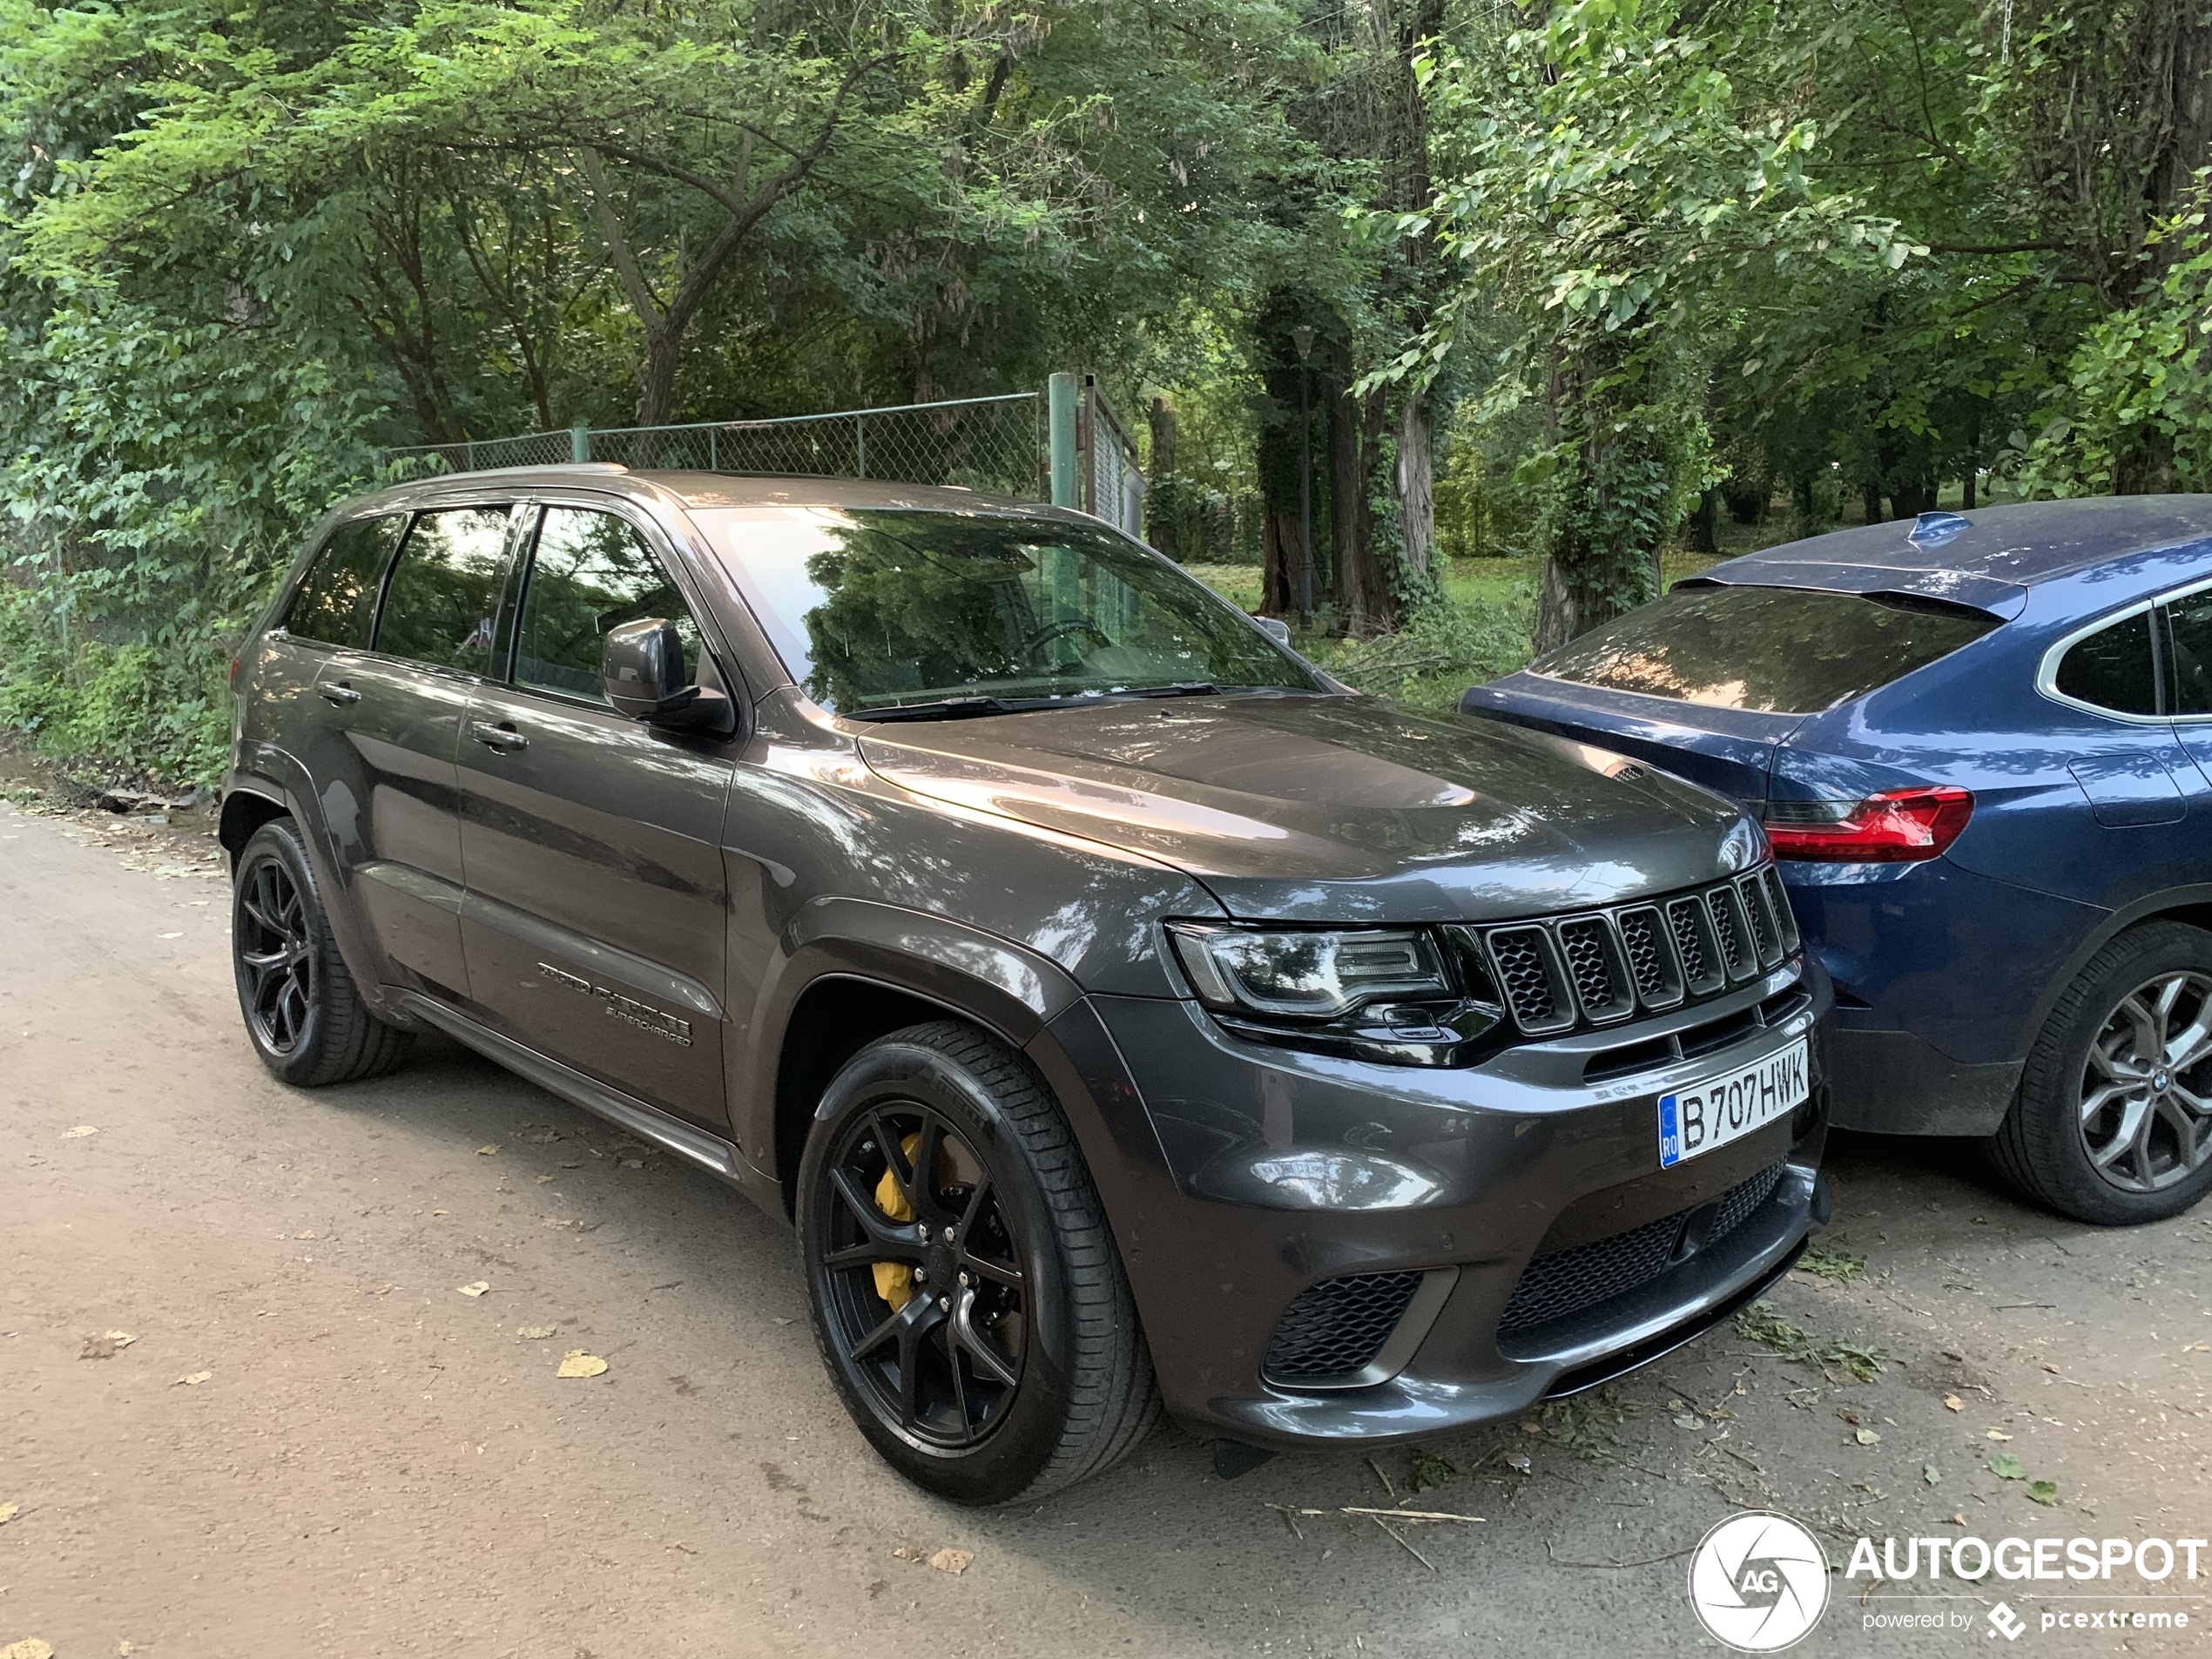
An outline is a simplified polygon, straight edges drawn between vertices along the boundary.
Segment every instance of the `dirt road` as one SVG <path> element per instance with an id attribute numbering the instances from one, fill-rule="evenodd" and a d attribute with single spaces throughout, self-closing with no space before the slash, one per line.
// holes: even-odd
<path id="1" fill-rule="evenodd" d="M 2023 1210 L 1949 1149 L 1849 1142 L 1833 1156 L 1843 1247 L 1868 1259 L 1856 1278 L 1791 1278 L 1774 1309 L 1812 1336 L 1887 1352 L 1870 1381 L 1721 1330 L 1601 1398 L 1426 1449 L 1453 1467 L 1414 1498 L 1413 1453 L 1285 1457 L 1233 1483 L 1215 1479 L 1205 1447 L 1166 1428 L 1111 1475 L 1045 1504 L 974 1514 L 923 1499 L 874 1461 L 843 1415 L 812 1349 L 790 1238 L 711 1180 L 453 1048 L 430 1046 L 388 1081 L 311 1095 L 272 1082 L 239 1033 L 226 955 L 226 889 L 172 849 L 0 805 L 0 1643 L 37 1637 L 61 1658 L 261 1656 L 1087 1655 L 1669 1653 L 1709 1650 L 1683 1593 L 1686 1552 L 1736 1506 L 1774 1507 L 1819 1527 L 1840 1566 L 1856 1534 L 2204 1535 L 2212 1531 L 2210 1213 L 2131 1233 L 2100 1233 Z M 1973 1626 L 1941 1635 L 1865 1630 L 1869 1612 L 1921 1607 L 1861 1577 L 1833 1579 L 1835 1602 L 1801 1653 L 1994 1651 L 1983 1614 L 2002 1595 L 2030 1623 L 2018 1647 L 2047 1652 L 2200 1651 L 2212 1579 L 2164 1587 L 2192 1619 L 2187 1637 L 2041 1630 L 2036 1620 L 2079 1584 L 1946 1583 Z M 1487 1519 L 1413 1526 L 1342 1511 L 1400 1505 Z M 900 1554 L 974 1551 L 957 1576 Z M 572 1349 L 604 1359 L 604 1375 L 557 1377 Z"/>

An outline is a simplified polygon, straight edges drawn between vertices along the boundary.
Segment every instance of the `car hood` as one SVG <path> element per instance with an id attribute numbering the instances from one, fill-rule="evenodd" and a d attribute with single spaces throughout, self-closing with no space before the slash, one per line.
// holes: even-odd
<path id="1" fill-rule="evenodd" d="M 1689 885 L 1752 862 L 1761 851 L 1757 827 L 1722 798 L 1604 750 L 1494 722 L 1413 714 L 1361 696 L 1259 695 L 1115 702 L 958 721 L 874 726 L 859 739 L 863 759 L 885 780 L 923 796 L 1117 846 L 1169 863 L 1205 884 L 1232 915 L 1314 921 L 1479 921 L 1595 906 Z"/>

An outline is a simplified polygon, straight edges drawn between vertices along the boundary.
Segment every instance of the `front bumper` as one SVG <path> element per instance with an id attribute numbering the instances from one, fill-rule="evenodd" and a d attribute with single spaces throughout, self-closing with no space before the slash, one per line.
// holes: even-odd
<path id="1" fill-rule="evenodd" d="M 1724 1316 L 1784 1271 L 1826 1211 L 1817 1166 L 1826 1128 L 1821 1025 L 1831 1003 L 1825 974 L 1808 958 L 1691 1010 L 1510 1049 L 1464 1070 L 1369 1064 L 1257 1045 L 1224 1035 L 1193 1001 L 1098 996 L 1062 1017 L 1055 1031 L 1105 1121 L 1110 1145 L 1093 1158 L 1170 1411 L 1198 1430 L 1260 1444 L 1396 1441 L 1510 1416 L 1548 1394 L 1570 1393 L 1655 1358 Z M 1420 1290 L 1370 1366 L 1346 1384 L 1286 1386 L 1269 1377 L 1268 1345 L 1291 1304 L 1322 1281 L 1379 1274 L 1420 1274 Z M 1781 1050 L 1801 1037 L 1812 1038 L 1812 1098 L 1795 1113 L 1669 1170 L 1658 1165 L 1656 1096 Z M 1710 1219 L 1724 1199 L 1771 1185 L 1711 1242 L 1630 1278 L 1595 1303 L 1500 1337 L 1500 1323 L 1532 1258 L 1660 1229 L 1689 1212 Z M 1733 1039 L 1689 1059 L 1590 1082 L 1622 1048 L 1764 1008 Z"/>

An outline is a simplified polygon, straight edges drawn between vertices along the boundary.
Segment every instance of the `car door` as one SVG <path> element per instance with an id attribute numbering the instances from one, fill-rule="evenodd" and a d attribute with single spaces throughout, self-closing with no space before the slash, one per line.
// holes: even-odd
<path id="1" fill-rule="evenodd" d="M 732 746 L 713 737 L 666 732 L 616 713 L 602 694 L 600 671 L 604 634 L 623 622 L 658 616 L 678 623 L 696 673 L 711 684 L 718 678 L 657 531 L 615 508 L 554 502 L 531 509 L 506 675 L 475 690 L 461 750 L 462 848 L 469 876 L 462 926 L 474 1001 L 498 1028 L 539 1051 L 655 1106 L 711 1128 L 727 1129 L 723 1096 L 723 993 L 726 887 L 718 841 L 734 760 Z"/>
<path id="2" fill-rule="evenodd" d="M 414 516 L 384 578 L 370 645 L 333 651 L 315 682 L 314 695 L 329 706 L 313 722 L 303 759 L 314 785 L 338 878 L 352 894 L 385 960 L 379 970 L 389 981 L 459 1000 L 469 988 L 458 922 L 463 884 L 455 753 L 472 687 L 490 664 L 491 645 L 507 573 L 511 502 L 426 509 Z"/>

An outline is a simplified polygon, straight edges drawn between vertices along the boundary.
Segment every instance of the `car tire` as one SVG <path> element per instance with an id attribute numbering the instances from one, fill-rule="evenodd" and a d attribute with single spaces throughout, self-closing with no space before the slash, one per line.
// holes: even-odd
<path id="1" fill-rule="evenodd" d="M 2015 1102 L 1989 1146 L 1999 1169 L 2030 1198 L 2080 1221 L 2106 1225 L 2135 1224 L 2172 1217 L 2193 1206 L 2212 1185 L 2212 933 L 2174 921 L 2155 921 L 2130 929 L 2104 946 L 2062 994 L 2031 1049 Z"/>
<path id="2" fill-rule="evenodd" d="M 295 823 L 288 818 L 273 820 L 257 830 L 239 853 L 233 878 L 232 929 L 234 975 L 248 1036 L 264 1065 L 289 1085 L 315 1087 L 371 1077 L 390 1070 L 403 1059 L 411 1043 L 410 1035 L 381 1021 L 371 1012 L 335 946 L 314 875 Z"/>
<path id="3" fill-rule="evenodd" d="M 800 1164 L 797 1211 L 817 1344 L 850 1414 L 882 1457 L 917 1485 L 954 1502 L 979 1506 L 1041 1496 L 1105 1469 L 1138 1445 L 1160 1414 L 1157 1384 L 1123 1267 L 1076 1138 L 1042 1079 L 1011 1049 L 971 1027 L 947 1021 L 900 1030 L 867 1045 L 839 1071 L 822 1097 Z"/>

